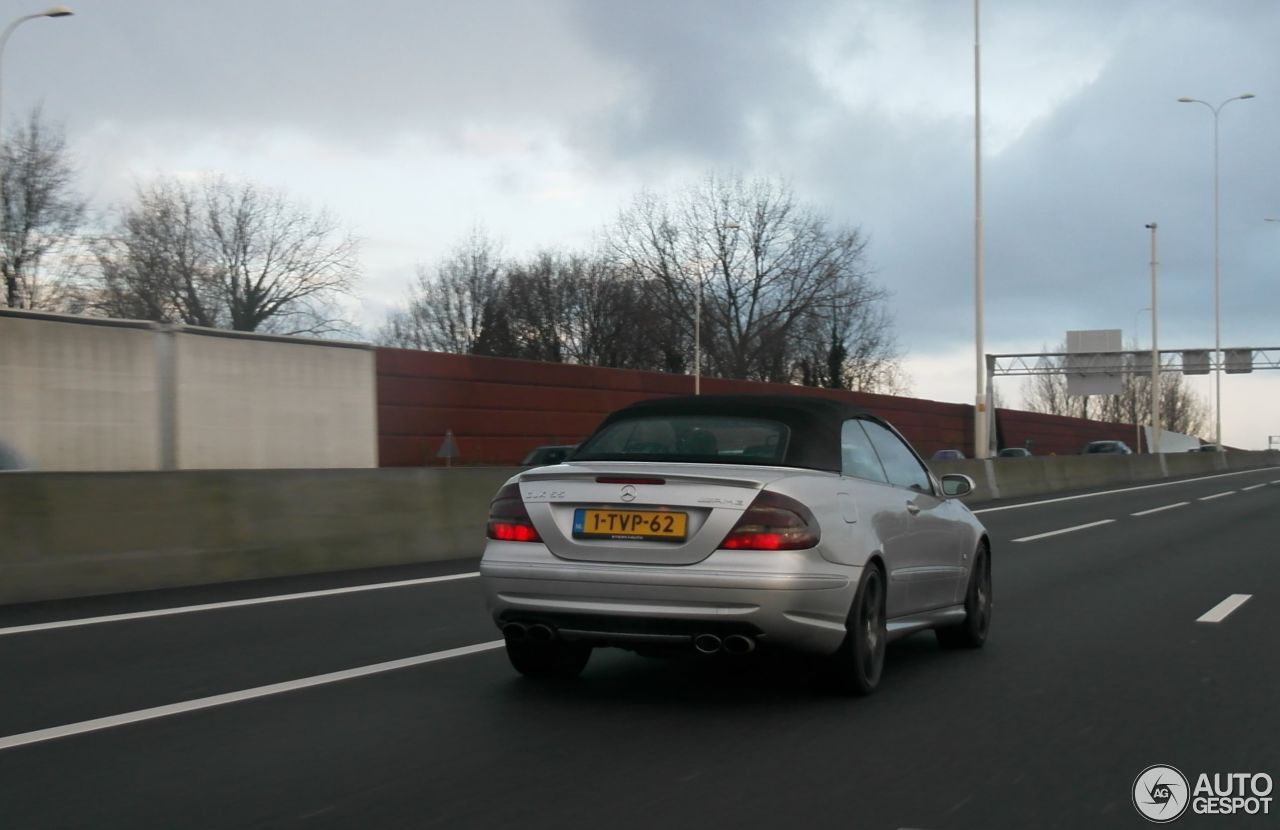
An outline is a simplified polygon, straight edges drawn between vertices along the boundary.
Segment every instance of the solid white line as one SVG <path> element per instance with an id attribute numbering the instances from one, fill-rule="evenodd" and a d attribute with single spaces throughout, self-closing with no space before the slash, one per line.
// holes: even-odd
<path id="1" fill-rule="evenodd" d="M 1107 519 L 1086 524 L 1079 525 L 1062 529 L 1025 537 L 1013 539 L 1012 542 L 1027 542 L 1073 532 L 1085 529 L 1113 523 L 1115 519 Z"/>
<path id="2" fill-rule="evenodd" d="M 498 640 L 478 644 L 278 683 L 100 718 L 0 738 L 0 750 L 41 742 L 243 701 L 421 665 L 500 648 L 505 642 Z"/>
<path id="3" fill-rule="evenodd" d="M 1184 506 L 1185 506 L 1191 503 L 1187 501 L 1184 501 L 1167 505 L 1147 510 L 1132 513 L 1129 515 L 1136 517 L 1144 516 Z"/>
<path id="4" fill-rule="evenodd" d="M 396 588 L 479 577 L 479 572 L 464 573 L 391 582 L 367 584 L 287 594 L 133 612 L 0 628 L 0 636 L 39 631 L 197 612 L 338 595 L 352 593 Z"/>
<path id="5" fill-rule="evenodd" d="M 1232 594 L 1212 608 L 1195 621 L 1205 623 L 1216 623 L 1220 622 L 1250 599 L 1252 595 L 1246 594 Z"/>
<path id="6" fill-rule="evenodd" d="M 1268 486 L 1266 482 L 1257 484 L 1241 488 L 1242 492 L 1246 492 Z"/>
<path id="7" fill-rule="evenodd" d="M 1244 471 L 1240 471 L 1160 483 L 1103 491 L 1080 494 L 1037 501 L 972 510 L 971 512 L 975 514 L 1004 511 L 1107 495 L 1193 483 L 1220 478 L 1249 474 L 1279 468 L 1273 467 Z M 1280 480 L 1270 482 L 1274 484 L 1280 484 Z"/>
<path id="8" fill-rule="evenodd" d="M 1202 497 L 1197 500 L 1203 501 L 1212 500 L 1233 494 L 1238 491 L 1232 490 Z"/>

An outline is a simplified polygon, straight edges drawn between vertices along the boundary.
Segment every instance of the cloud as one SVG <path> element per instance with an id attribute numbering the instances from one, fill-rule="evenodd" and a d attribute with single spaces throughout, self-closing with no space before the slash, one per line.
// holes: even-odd
<path id="1" fill-rule="evenodd" d="M 625 80 L 626 94 L 594 118 L 585 135 L 601 144 L 598 150 L 621 160 L 665 160 L 673 156 L 698 159 L 705 164 L 731 165 L 745 159 L 753 142 L 763 135 L 788 135 L 790 125 L 803 121 L 812 110 L 832 103 L 796 40 L 828 3 L 781 4 L 752 0 L 734 3 L 692 3 L 669 0 L 641 3 L 578 1 L 571 5 L 578 32 L 603 64 L 614 67 Z"/>
<path id="2" fill-rule="evenodd" d="M 213 3 L 175 3 L 158 0 L 132 0 L 128 3 L 88 5 L 66 20 L 29 22 L 15 38 L 7 58 L 7 83 L 25 101 L 44 97 L 82 126 L 111 120 L 136 126 L 177 121 L 224 130 L 249 127 L 311 131 L 331 141 L 356 141 L 375 146 L 388 137 L 407 132 L 457 136 L 476 123 L 560 123 L 599 108 L 614 94 L 614 82 L 604 65 L 583 71 L 590 58 L 565 26 L 562 2 L 501 0 L 472 3 L 366 0 L 360 3 L 230 0 Z"/>

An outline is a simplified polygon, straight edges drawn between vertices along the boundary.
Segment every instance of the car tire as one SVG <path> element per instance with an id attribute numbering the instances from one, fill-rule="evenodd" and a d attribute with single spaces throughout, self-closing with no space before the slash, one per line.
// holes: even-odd
<path id="1" fill-rule="evenodd" d="M 957 625 L 936 629 L 935 633 L 941 645 L 948 648 L 979 648 L 983 646 L 989 631 L 992 609 L 991 570 L 991 556 L 984 542 L 976 551 L 964 605 L 966 616 L 964 621 Z"/>
<path id="2" fill-rule="evenodd" d="M 535 678 L 572 678 L 580 674 L 590 659 L 592 647 L 581 643 L 512 641 L 508 639 L 506 643 L 506 652 L 511 665 L 522 675 Z"/>
<path id="3" fill-rule="evenodd" d="M 832 678 L 840 691 L 856 695 L 870 695 L 878 686 L 882 675 L 887 637 L 885 614 L 886 583 L 883 572 L 876 565 L 868 565 L 863 571 L 846 623 L 846 636 L 836 653 L 830 658 Z"/>

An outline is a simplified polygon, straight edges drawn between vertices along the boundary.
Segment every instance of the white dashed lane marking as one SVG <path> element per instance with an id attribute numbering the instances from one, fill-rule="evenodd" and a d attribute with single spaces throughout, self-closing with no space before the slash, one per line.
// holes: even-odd
<path id="1" fill-rule="evenodd" d="M 0 751 L 17 747 L 214 707 L 422 665 L 501 648 L 505 641 L 498 640 L 395 660 L 319 675 L 171 704 L 29 732 L 0 737 Z"/>
<path id="2" fill-rule="evenodd" d="M 1147 510 L 1132 513 L 1129 515 L 1136 517 L 1140 517 L 1180 507 L 1190 504 L 1191 502 L 1184 501 L 1167 505 Z"/>
<path id="3" fill-rule="evenodd" d="M 232 608 L 380 590 L 400 588 L 479 577 L 479 572 L 463 573 L 390 582 L 367 584 L 278 595 L 133 612 L 0 628 L 0 636 L 123 621 Z"/>
<path id="4" fill-rule="evenodd" d="M 1013 539 L 1012 542 L 1028 542 L 1059 535 L 1069 533 L 1113 523 L 1115 519 L 1107 519 L 1099 521 L 1070 527 L 1030 536 Z"/>
<path id="5" fill-rule="evenodd" d="M 1212 608 L 1195 621 L 1203 623 L 1219 623 L 1249 600 L 1252 595 L 1246 594 L 1232 594 Z"/>

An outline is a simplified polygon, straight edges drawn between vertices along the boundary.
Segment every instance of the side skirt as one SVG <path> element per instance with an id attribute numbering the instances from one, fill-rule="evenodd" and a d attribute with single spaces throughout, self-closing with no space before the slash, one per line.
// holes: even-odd
<path id="1" fill-rule="evenodd" d="M 963 605 L 955 605 L 891 619 L 886 622 L 888 640 L 893 641 L 922 630 L 957 624 L 965 619 L 966 613 Z"/>

